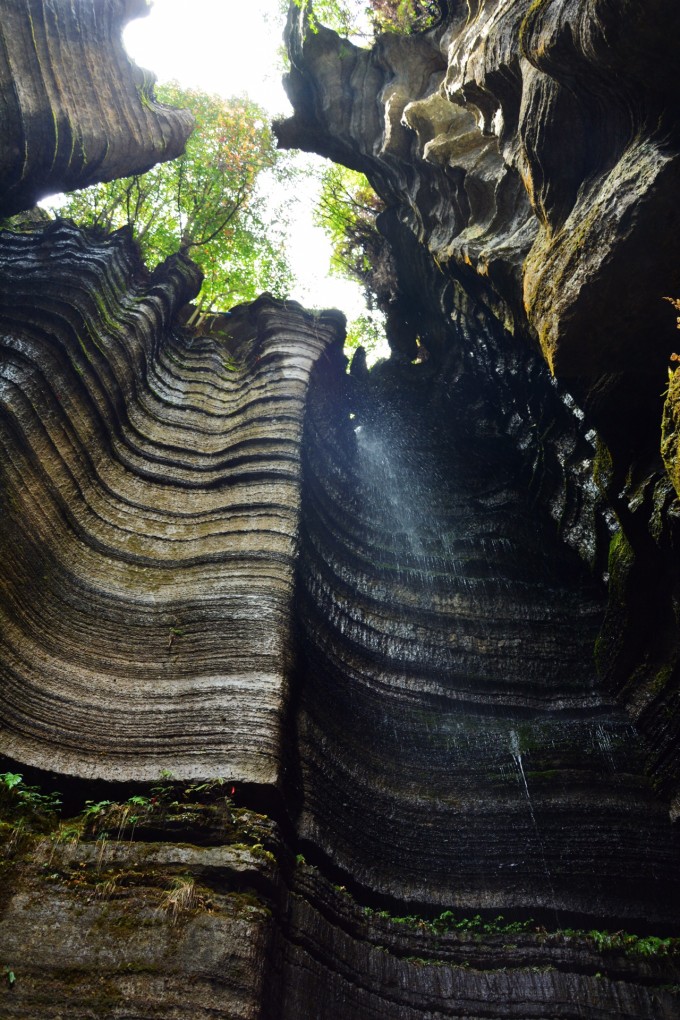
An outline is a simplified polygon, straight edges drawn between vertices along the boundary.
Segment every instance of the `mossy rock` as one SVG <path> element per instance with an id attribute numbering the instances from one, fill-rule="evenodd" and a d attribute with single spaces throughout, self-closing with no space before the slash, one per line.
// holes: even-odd
<path id="1" fill-rule="evenodd" d="M 669 385 L 663 412 L 662 425 L 661 452 L 663 461 L 676 493 L 680 496 L 680 453 L 679 449 L 680 435 L 680 371 L 676 369 L 670 374 Z"/>

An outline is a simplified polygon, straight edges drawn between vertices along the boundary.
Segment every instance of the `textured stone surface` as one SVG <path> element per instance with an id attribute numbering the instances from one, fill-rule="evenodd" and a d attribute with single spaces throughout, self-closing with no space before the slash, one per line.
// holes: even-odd
<path id="1" fill-rule="evenodd" d="M 148 274 L 125 233 L 99 238 L 64 224 L 23 236 L 0 233 L 0 749 L 7 767 L 64 790 L 72 813 L 90 799 L 111 798 L 39 837 L 16 811 L 0 819 L 0 964 L 17 977 L 0 988 L 0 1016 L 10 1019 L 236 1017 L 246 1020 L 632 1017 L 668 1020 L 678 1015 L 678 955 L 635 953 L 621 933 L 614 949 L 571 927 L 678 934 L 678 841 L 667 814 L 679 772 L 673 601 L 676 583 L 673 491 L 658 462 L 658 417 L 665 336 L 640 325 L 653 286 L 671 287 L 676 236 L 666 237 L 676 163 L 669 103 L 677 11 L 661 1 L 642 16 L 627 2 L 451 3 L 447 21 L 423 36 L 384 36 L 372 52 L 357 50 L 323 29 L 304 40 L 291 19 L 291 90 L 297 111 L 280 136 L 366 171 L 388 206 L 379 223 L 394 273 L 384 293 L 394 357 L 371 373 L 343 371 L 341 317 L 263 298 L 191 330 L 186 305 L 198 287 L 195 266 L 179 258 Z M 8 5 L 16 42 L 32 53 L 25 17 L 78 17 L 84 48 L 113 37 L 137 4 Z M 57 152 L 45 89 L 36 107 L 37 137 Z M 482 918 L 445 931 L 426 921 L 445 909 Z M 672 382 L 667 415 L 666 456 L 673 477 L 676 385 Z M 542 356 L 568 376 L 585 409 L 550 377 Z M 25 96 L 38 96 L 34 62 L 18 72 Z M 109 171 L 130 173 L 137 157 L 123 145 Z M 101 98 L 107 104 L 122 79 L 102 68 Z M 152 114 L 135 138 L 159 154 Z M 613 698 L 617 692 L 645 730 L 647 746 Z M 158 774 L 165 768 L 185 780 L 158 793 Z M 418 336 L 431 357 L 412 365 Z M 252 810 L 239 814 L 225 789 Z M 500 909 L 521 926 L 492 920 Z"/>
<path id="2" fill-rule="evenodd" d="M 278 960 L 285 973 L 282 1012 L 272 1014 L 289 1020 L 302 1015 L 312 1015 L 319 1020 L 340 1016 L 365 1020 L 386 1017 L 402 1020 L 457 1018 L 585 1018 L 637 1017 L 641 1020 L 671 1020 L 677 1013 L 678 995 L 666 986 L 673 973 L 667 962 L 642 962 L 619 952 L 608 952 L 606 965 L 590 938 L 535 933 L 480 935 L 459 933 L 433 934 L 419 927 L 356 908 L 345 891 L 330 890 L 314 872 L 304 868 L 299 871 L 289 897 L 290 941 L 280 947 Z"/>
<path id="3" fill-rule="evenodd" d="M 58 846 L 46 838 L 35 846 L 22 848 L 24 857 L 2 876 L 10 888 L 3 889 L 2 954 L 17 976 L 13 985 L 0 988 L 0 1014 L 8 1020 L 38 1017 L 57 1020 L 65 1015 L 85 1019 L 95 1017 L 186 1018 L 188 1010 L 197 1018 L 217 1017 L 226 1020 L 258 1020 L 265 991 L 264 984 L 272 931 L 271 884 L 267 863 L 250 851 L 223 847 L 195 848 L 123 842 Z M 243 892 L 254 880 L 265 893 Z M 12 861 L 12 842 L 3 846 Z"/>
<path id="4" fill-rule="evenodd" d="M 672 56 L 680 34 L 677 7 L 669 0 L 642 11 L 622 0 L 571 2 L 498 0 L 471 5 L 455 3 L 445 23 L 417 37 L 383 36 L 372 50 L 359 50 L 330 32 L 306 33 L 302 13 L 292 19 L 288 36 L 293 65 L 287 84 L 297 113 L 279 128 L 282 144 L 300 144 L 363 170 L 399 220 L 464 287 L 473 271 L 475 299 L 487 302 L 511 329 L 526 328 L 525 312 L 551 366 L 562 376 L 577 381 L 581 393 L 617 412 L 616 427 L 623 432 L 634 391 L 628 380 L 637 379 L 636 411 L 652 398 L 652 386 L 662 384 L 671 335 L 661 296 L 678 288 L 678 160 L 675 136 L 677 84 Z"/>
<path id="5" fill-rule="evenodd" d="M 300 599 L 304 643 L 299 742 L 304 794 L 299 833 L 362 886 L 407 902 L 471 911 L 524 909 L 553 919 L 561 911 L 637 922 L 673 922 L 677 908 L 676 847 L 665 810 L 644 777 L 644 754 L 626 717 L 608 700 L 596 676 L 592 655 L 604 595 L 526 496 L 520 465 L 507 437 L 484 433 L 480 417 L 472 434 L 456 431 L 444 416 L 456 386 L 433 383 L 426 366 L 382 366 L 352 392 L 320 362 L 312 380 L 305 444 Z"/>
<path id="6" fill-rule="evenodd" d="M 281 729 L 290 665 L 290 613 L 299 506 L 299 450 L 306 385 L 310 367 L 334 335 L 340 318 L 312 316 L 264 298 L 218 321 L 211 336 L 183 329 L 175 316 L 199 282 L 191 263 L 171 262 L 147 278 L 124 232 L 98 243 L 65 224 L 40 235 L 0 235 L 4 268 L 0 294 L 2 409 L 0 415 L 2 458 L 2 751 L 30 764 L 94 777 L 152 779 L 165 767 L 178 776 L 221 775 L 247 782 L 277 783 L 281 754 Z"/>
<path id="7" fill-rule="evenodd" d="M 470 409 L 495 403 L 497 426 L 513 435 L 533 479 L 542 482 L 537 496 L 581 555 L 607 572 L 606 543 L 593 543 L 593 477 L 633 553 L 627 560 L 614 556 L 609 606 L 597 656 L 602 677 L 645 731 L 653 771 L 670 801 L 677 797 L 680 769 L 678 754 L 678 540 L 673 494 L 658 457 L 668 354 L 677 346 L 672 312 L 661 296 L 678 292 L 677 81 L 673 71 L 679 36 L 677 5 L 663 1 L 642 12 L 629 3 L 493 0 L 480 4 L 449 4 L 446 20 L 425 34 L 409 39 L 382 37 L 372 50 L 359 50 L 328 32 L 306 32 L 303 15 L 293 14 L 288 28 L 292 66 L 287 85 L 297 113 L 278 129 L 283 145 L 299 144 L 363 170 L 388 207 L 377 223 L 388 245 L 395 274 L 392 293 L 383 294 L 394 351 L 414 358 L 416 335 L 445 374 L 456 364 Z M 537 349 L 568 385 L 587 438 L 600 433 L 595 463 L 540 380 L 534 353 Z M 674 478 L 674 409 L 668 405 L 665 454 Z M 564 532 L 564 507 L 573 525 Z"/>
<path id="8" fill-rule="evenodd" d="M 147 0 L 3 0 L 0 24 L 0 213 L 5 216 L 26 208 L 47 195 L 145 171 L 159 161 L 178 157 L 192 128 L 192 117 L 185 111 L 177 111 L 154 103 L 152 75 L 133 65 L 122 44 L 121 33 L 126 22 L 147 12 Z"/>

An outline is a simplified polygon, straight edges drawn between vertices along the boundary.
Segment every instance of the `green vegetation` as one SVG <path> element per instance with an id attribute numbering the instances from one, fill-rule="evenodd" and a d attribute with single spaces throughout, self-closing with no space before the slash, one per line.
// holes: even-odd
<path id="1" fill-rule="evenodd" d="M 331 29 L 346 37 L 373 36 L 388 32 L 407 34 L 423 31 L 433 26 L 440 18 L 444 4 L 438 0 L 295 0 L 296 4 L 307 9 L 313 26 L 322 25 Z M 286 8 L 289 0 L 285 0 Z"/>
<path id="2" fill-rule="evenodd" d="M 251 854 L 255 860 L 274 861 L 274 855 L 264 844 L 275 845 L 274 824 L 264 816 L 233 804 L 234 786 L 222 777 L 182 784 L 165 769 L 156 784 L 125 799 L 89 801 L 76 816 L 62 821 L 52 807 L 60 805 L 60 794 L 43 793 L 36 787 L 26 785 L 19 773 L 7 772 L 0 776 L 0 889 L 9 897 L 20 891 L 39 896 L 45 894 L 45 885 L 57 884 L 60 896 L 69 892 L 76 917 L 86 904 L 99 903 L 92 926 L 117 938 L 125 938 L 128 931 L 159 924 L 159 917 L 174 928 L 200 914 L 226 913 L 252 921 L 271 912 L 262 896 L 249 888 L 242 889 L 237 875 L 234 889 L 221 885 L 218 892 L 201 882 L 201 871 L 196 874 L 181 861 L 158 864 L 156 848 L 159 841 L 196 847 L 218 845 Z M 1 971 L 8 987 L 17 979 L 10 960 Z M 123 839 L 130 849 L 120 853 L 114 845 Z M 49 816 L 39 813 L 49 809 Z"/>
<path id="3" fill-rule="evenodd" d="M 433 919 L 414 914 L 400 916 L 392 914 L 387 910 L 375 910 L 369 906 L 361 907 L 357 904 L 364 916 L 433 936 L 459 935 L 481 942 L 485 937 L 525 935 L 534 937 L 541 942 L 552 942 L 572 939 L 592 942 L 598 951 L 622 952 L 628 955 L 655 956 L 680 956 L 680 938 L 638 935 L 621 930 L 614 932 L 595 929 L 585 929 L 563 928 L 550 931 L 531 918 L 520 920 L 507 920 L 502 913 L 492 918 L 485 918 L 481 915 L 459 916 L 447 909 Z M 334 890 L 351 899 L 351 894 L 345 886 L 333 885 Z M 297 864 L 304 864 L 304 859 Z"/>
<path id="4" fill-rule="evenodd" d="M 55 825 L 61 805 L 61 795 L 57 793 L 42 792 L 38 786 L 29 785 L 25 783 L 21 774 L 9 772 L 0 774 L 0 817 L 8 822 L 34 828 L 40 832 Z"/>
<path id="5" fill-rule="evenodd" d="M 384 206 L 363 174 L 338 164 L 329 164 L 322 174 L 320 202 L 315 212 L 315 220 L 327 233 L 332 245 L 331 269 L 337 275 L 357 280 L 364 285 L 371 272 L 381 240 L 376 228 L 376 217 Z"/>
<path id="6" fill-rule="evenodd" d="M 457 917 L 452 911 L 444 911 L 435 919 L 429 920 L 417 915 L 394 916 L 385 911 L 376 912 L 364 907 L 364 913 L 434 935 L 440 935 L 457 933 L 470 935 L 480 940 L 483 936 L 533 934 L 541 940 L 577 939 L 593 942 L 598 951 L 618 951 L 631 955 L 654 956 L 680 956 L 680 938 L 635 935 L 621 930 L 616 932 L 567 928 L 548 931 L 532 919 L 507 921 L 502 914 L 488 920 L 477 914 L 470 917 Z"/>
<path id="7" fill-rule="evenodd" d="M 438 22 L 445 4 L 436 0 L 371 0 L 370 6 L 376 32 L 385 32 L 389 31 L 405 33 L 411 33 L 423 31 L 433 26 Z"/>
<path id="8" fill-rule="evenodd" d="M 369 354 L 385 343 L 384 319 L 381 313 L 376 311 L 377 291 L 391 287 L 390 272 L 385 265 L 385 243 L 376 226 L 376 218 L 384 206 L 364 175 L 338 164 L 331 164 L 322 172 L 320 198 L 314 216 L 316 224 L 323 228 L 331 243 L 331 272 L 336 276 L 358 282 L 365 290 L 369 311 L 348 323 L 345 347 L 348 353 L 362 345 Z"/>
<path id="9" fill-rule="evenodd" d="M 662 938 L 655 936 L 640 936 L 622 931 L 612 933 L 607 931 L 591 930 L 584 932 L 567 930 L 560 932 L 564 936 L 575 935 L 579 937 L 586 937 L 594 941 L 599 950 L 617 950 L 634 955 L 653 956 L 680 955 L 680 938 Z"/>
<path id="10" fill-rule="evenodd" d="M 0 823 L 7 838 L 18 833 L 27 837 L 47 834 L 56 845 L 84 841 L 131 840 L 143 838 L 146 831 L 164 829 L 176 839 L 183 834 L 191 836 L 201 834 L 210 842 L 212 832 L 222 842 L 250 852 L 263 859 L 271 860 L 272 826 L 267 818 L 245 808 L 236 807 L 230 795 L 234 791 L 228 780 L 218 777 L 186 784 L 177 780 L 165 769 L 156 783 L 145 793 L 134 794 L 124 801 L 86 801 L 81 811 L 73 817 L 60 820 L 61 793 L 43 793 L 39 787 L 25 784 L 20 774 L 8 772 L 0 775 Z"/>
<path id="11" fill-rule="evenodd" d="M 265 111 L 245 97 L 224 99 L 170 83 L 156 87 L 156 98 L 169 105 L 191 109 L 197 124 L 181 158 L 158 165 L 147 173 L 94 186 L 72 194 L 52 212 L 84 226 L 98 227 L 107 232 L 127 225 L 132 228 L 146 262 L 152 267 L 177 251 L 188 254 L 204 272 L 204 283 L 196 305 L 203 312 L 254 299 L 263 289 L 283 298 L 292 280 L 284 246 L 288 217 L 282 201 L 276 208 L 266 199 L 265 190 L 295 176 L 291 155 L 278 151 Z"/>
<path id="12" fill-rule="evenodd" d="M 520 921 L 507 921 L 501 914 L 492 919 L 485 919 L 479 914 L 468 917 L 457 917 L 451 910 L 445 910 L 435 919 L 427 919 L 418 915 L 395 916 L 384 910 L 375 912 L 369 908 L 364 908 L 364 913 L 401 925 L 434 935 L 441 935 L 451 933 L 468 933 L 476 935 L 505 935 L 536 931 L 535 922 L 531 919 Z"/>

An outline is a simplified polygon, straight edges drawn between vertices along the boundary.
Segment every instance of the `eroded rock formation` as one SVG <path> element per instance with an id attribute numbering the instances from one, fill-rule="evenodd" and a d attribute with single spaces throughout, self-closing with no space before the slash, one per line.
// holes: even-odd
<path id="1" fill-rule="evenodd" d="M 603 695 L 593 665 L 593 647 L 601 621 L 603 593 L 534 507 L 523 484 L 521 463 L 504 435 L 484 434 L 485 421 L 477 416 L 473 435 L 458 431 L 445 414 L 456 389 L 433 385 L 432 372 L 418 366 L 382 366 L 360 392 L 343 400 L 319 363 L 308 406 L 300 579 L 300 613 L 305 634 L 299 742 L 305 792 L 299 832 L 366 888 L 432 908 L 558 911 L 642 919 L 660 909 L 659 920 L 673 921 L 674 906 L 666 914 L 674 857 L 665 807 L 645 794 L 641 756 L 627 718 Z M 670 869 L 655 893 L 657 874 Z M 656 857 L 648 857 L 651 830 Z"/>
<path id="2" fill-rule="evenodd" d="M 387 206 L 379 221 L 399 279 L 387 301 L 409 326 L 393 333 L 394 348 L 413 358 L 418 334 L 445 375 L 456 371 L 474 408 L 493 391 L 503 431 L 514 431 L 534 478 L 549 461 L 548 484 L 563 476 L 560 498 L 541 495 L 564 533 L 564 506 L 581 521 L 574 546 L 593 563 L 592 528 L 583 517 L 593 477 L 622 530 L 609 556 L 610 602 L 598 654 L 599 673 L 645 730 L 656 779 L 674 799 L 680 774 L 674 719 L 678 719 L 675 493 L 660 458 L 662 408 L 669 355 L 677 345 L 673 312 L 662 296 L 679 291 L 677 85 L 670 55 L 678 40 L 678 11 L 671 2 L 640 12 L 623 3 L 500 2 L 451 4 L 442 24 L 416 37 L 382 36 L 372 50 L 358 49 L 329 31 L 307 32 L 304 11 L 294 12 L 288 29 L 293 65 L 287 84 L 297 112 L 278 128 L 282 143 L 312 149 L 365 172 Z M 566 454 L 558 402 L 539 380 L 538 351 L 582 407 L 585 428 L 598 429 L 598 453 L 592 466 Z M 671 385 L 665 417 L 665 457 L 674 480 L 676 388 Z M 607 570 L 607 554 L 593 557 Z"/>
<path id="3" fill-rule="evenodd" d="M 677 166 L 671 113 L 675 84 L 650 53 L 659 34 L 626 3 L 453 3 L 441 24 L 422 36 L 386 36 L 365 52 L 323 29 L 308 34 L 297 7 L 290 19 L 292 117 L 279 136 L 366 171 L 388 207 L 379 224 L 394 272 L 386 298 L 394 356 L 371 371 L 345 372 L 342 317 L 263 298 L 198 325 L 187 306 L 199 285 L 195 266 L 177 256 L 150 274 L 126 231 L 104 237 L 63 222 L 23 234 L 0 232 L 0 619 L 0 749 L 8 769 L 42 785 L 43 795 L 7 780 L 1 784 L 0 1014 L 10 1020 L 80 1017 L 407 1020 L 455 1018 L 675 1018 L 678 1004 L 677 932 L 679 839 L 668 815 L 678 780 L 674 605 L 674 496 L 659 456 L 660 389 L 671 336 L 641 314 L 655 289 L 673 286 L 670 185 Z M 120 55 L 119 26 L 138 6 L 109 3 L 6 5 L 11 15 L 75 18 L 84 51 L 111 35 L 111 53 Z M 33 199 L 50 178 L 37 158 L 23 193 L 11 179 L 6 209 Z M 656 4 L 669 61 L 678 17 L 667 2 Z M 675 382 L 666 415 L 666 460 L 673 465 Z M 138 157 L 122 148 L 106 173 L 133 172 Z M 38 137 L 47 137 L 51 106 L 36 92 Z M 639 247 L 656 232 L 658 271 L 645 264 Z M 64 795 L 64 820 L 57 828 L 48 791 Z M 155 117 L 134 136 L 148 158 Z M 30 66 L 19 71 L 26 95 L 37 89 Z M 13 28 L 29 53 L 25 18 Z M 418 337 L 431 357 L 413 364 Z M 621 289 L 626 266 L 640 286 Z"/>
<path id="4" fill-rule="evenodd" d="M 159 161 L 178 157 L 193 126 L 189 112 L 172 110 L 154 102 L 153 77 L 133 64 L 125 51 L 120 35 L 125 22 L 148 11 L 146 0 L 15 0 L 3 0 L 0 28 L 0 92 L 2 96 L 2 117 L 0 124 L 0 215 L 6 216 L 25 209 L 47 195 L 145 171 Z"/>
<path id="5" fill-rule="evenodd" d="M 164 767 L 178 776 L 226 775 L 244 782 L 278 785 L 282 748 L 281 730 L 290 666 L 290 618 L 300 490 L 300 443 L 306 383 L 311 365 L 334 336 L 334 316 L 311 316 L 265 299 L 213 323 L 211 335 L 197 335 L 176 325 L 177 314 L 201 283 L 195 266 L 178 258 L 148 277 L 125 231 L 93 243 L 65 223 L 45 233 L 0 236 L 2 245 L 2 460 L 4 593 L 2 634 L 4 751 L 32 765 L 106 779 L 154 779 Z"/>

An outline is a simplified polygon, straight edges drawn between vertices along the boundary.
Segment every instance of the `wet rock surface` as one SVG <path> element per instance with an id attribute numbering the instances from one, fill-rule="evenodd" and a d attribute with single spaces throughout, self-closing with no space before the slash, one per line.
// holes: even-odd
<path id="1" fill-rule="evenodd" d="M 386 35 L 368 52 L 322 29 L 307 35 L 297 7 L 288 29 L 295 117 L 280 128 L 282 142 L 309 147 L 366 172 L 387 205 L 379 224 L 394 273 L 386 299 L 393 358 L 374 369 L 345 372 L 342 317 L 263 298 L 197 325 L 189 303 L 200 285 L 196 267 L 179 257 L 148 273 L 125 231 L 105 238 L 63 223 L 22 234 L 0 232 L 0 769 L 0 1015 L 8 1019 L 218 1017 L 251 1020 L 471 1018 L 672 1018 L 678 1015 L 678 845 L 669 812 L 678 778 L 675 515 L 676 385 L 668 392 L 662 469 L 658 446 L 661 392 L 672 335 L 649 308 L 676 270 L 674 79 L 678 13 L 666 0 L 640 13 L 626 2 L 451 3 L 441 24 L 419 36 Z M 8 62 L 36 112 L 24 171 L 6 148 L 5 212 L 21 208 L 45 191 L 135 171 L 176 151 L 189 127 L 181 115 L 158 109 L 121 55 L 119 27 L 142 3 L 6 3 L 5 40 L 26 62 Z M 54 83 L 68 81 L 104 158 L 78 161 L 61 143 L 90 137 Z M 79 85 L 87 55 L 105 40 L 92 85 Z M 4 88 L 13 141 L 26 107 Z M 118 120 L 106 119 L 119 88 Z M 418 340 L 430 357 L 415 365 Z M 552 380 L 545 359 L 569 385 Z"/>
<path id="2" fill-rule="evenodd" d="M 455 360 L 465 368 L 464 405 L 478 413 L 480 393 L 495 402 L 497 426 L 511 434 L 535 477 L 546 482 L 538 498 L 562 526 L 561 507 L 578 519 L 573 547 L 611 577 L 606 621 L 599 644 L 598 666 L 605 685 L 644 731 L 655 781 L 675 804 L 680 773 L 674 719 L 678 718 L 677 525 L 674 490 L 677 420 L 675 385 L 668 390 L 663 430 L 664 472 L 660 451 L 669 354 L 677 347 L 672 310 L 662 296 L 678 293 L 677 80 L 661 55 L 678 46 L 678 9 L 662 2 L 643 14 L 625 2 L 499 2 L 449 5 L 440 24 L 416 37 L 382 36 L 372 49 L 360 49 L 328 32 L 307 31 L 304 13 L 292 13 L 288 31 L 292 65 L 287 85 L 296 113 L 278 128 L 282 144 L 302 146 L 364 171 L 387 207 L 377 222 L 395 268 L 392 293 L 383 294 L 393 350 L 401 357 L 415 358 L 417 336 L 446 374 Z M 574 438 L 554 395 L 544 390 L 535 358 L 544 359 L 566 387 L 583 423 L 581 437 L 598 438 L 595 461 Z M 594 479 L 610 512 L 609 524 L 624 533 L 627 558 L 591 544 Z"/>
<path id="3" fill-rule="evenodd" d="M 624 713 L 603 692 L 594 668 L 593 647 L 601 620 L 604 593 L 527 498 L 517 461 L 504 437 L 478 437 L 439 428 L 441 396 L 419 366 L 378 366 L 368 383 L 349 392 L 343 375 L 332 378 L 320 362 L 310 390 L 304 451 L 303 521 L 299 579 L 303 648 L 298 741 L 304 793 L 298 832 L 356 881 L 374 892 L 430 907 L 542 910 L 554 925 L 561 912 L 673 923 L 676 907 L 675 863 L 678 853 L 665 810 L 644 774 L 644 749 Z"/>

